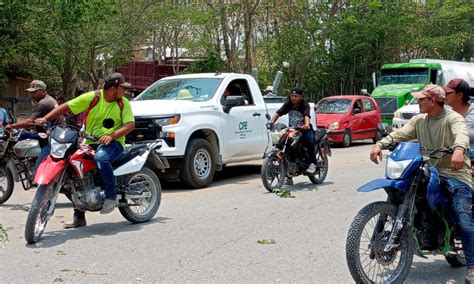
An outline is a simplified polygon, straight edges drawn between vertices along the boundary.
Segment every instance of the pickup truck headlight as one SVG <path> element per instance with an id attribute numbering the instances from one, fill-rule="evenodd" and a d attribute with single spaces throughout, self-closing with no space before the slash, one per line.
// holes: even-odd
<path id="1" fill-rule="evenodd" d="M 180 115 L 178 114 L 171 117 L 168 117 L 164 118 L 154 119 L 153 122 L 162 127 L 165 126 L 177 124 L 180 120 Z"/>
<path id="2" fill-rule="evenodd" d="M 394 114 L 394 118 L 401 118 L 401 113 L 399 111 L 395 111 Z"/>
<path id="3" fill-rule="evenodd" d="M 339 122 L 332 122 L 334 123 L 330 123 L 328 126 L 328 130 L 338 130 L 340 125 L 339 126 Z"/>

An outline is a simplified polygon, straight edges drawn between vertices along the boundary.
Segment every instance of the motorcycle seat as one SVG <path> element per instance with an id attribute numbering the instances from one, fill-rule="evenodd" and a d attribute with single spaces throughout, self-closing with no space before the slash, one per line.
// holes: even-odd
<path id="1" fill-rule="evenodd" d="M 112 163 L 113 168 L 115 169 L 121 166 L 131 160 L 135 157 L 143 153 L 145 149 L 148 146 L 145 144 L 138 144 L 140 145 L 135 145 L 127 146 L 126 148 L 120 157 Z"/>

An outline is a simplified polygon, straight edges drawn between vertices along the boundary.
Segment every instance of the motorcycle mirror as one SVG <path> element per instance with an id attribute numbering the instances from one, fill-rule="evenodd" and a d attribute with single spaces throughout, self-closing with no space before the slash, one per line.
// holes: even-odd
<path id="1" fill-rule="evenodd" d="M 115 124 L 113 119 L 109 118 L 105 119 L 104 119 L 102 123 L 102 126 L 107 129 L 109 129 L 113 127 L 114 125 Z"/>
<path id="2" fill-rule="evenodd" d="M 267 120 L 271 120 L 271 117 L 267 112 L 266 116 Z"/>

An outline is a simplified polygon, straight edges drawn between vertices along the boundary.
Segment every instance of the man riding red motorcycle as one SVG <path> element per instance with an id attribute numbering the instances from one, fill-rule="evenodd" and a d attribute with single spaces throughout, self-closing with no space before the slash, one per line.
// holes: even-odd
<path id="1" fill-rule="evenodd" d="M 118 204 L 115 187 L 115 178 L 113 171 L 112 163 L 120 157 L 125 147 L 125 136 L 133 130 L 135 126 L 133 114 L 128 100 L 123 97 L 125 90 L 129 88 L 131 84 L 126 82 L 122 74 L 118 73 L 113 73 L 106 77 L 103 90 L 94 91 L 86 93 L 68 102 L 61 105 L 43 117 L 35 120 L 38 125 L 54 119 L 68 112 L 75 114 L 86 112 L 84 122 L 86 135 L 93 135 L 99 137 L 98 141 L 93 141 L 90 139 L 86 139 L 85 143 L 90 145 L 96 149 L 94 160 L 98 167 L 100 176 L 105 192 L 105 200 L 101 210 L 101 214 L 111 213 Z M 86 225 L 85 212 L 75 207 L 73 222 L 64 224 L 64 228 L 74 228 Z M 104 120 L 110 118 L 114 122 L 112 128 L 106 128 L 101 125 Z"/>

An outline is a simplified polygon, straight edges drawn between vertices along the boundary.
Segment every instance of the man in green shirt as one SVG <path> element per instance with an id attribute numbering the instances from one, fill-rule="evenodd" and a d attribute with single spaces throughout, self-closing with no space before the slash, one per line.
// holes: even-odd
<path id="1" fill-rule="evenodd" d="M 474 283 L 474 224 L 471 211 L 472 197 L 471 191 L 472 183 L 470 159 L 466 152 L 469 147 L 469 139 L 467 127 L 464 118 L 459 114 L 453 111 L 444 109 L 445 93 L 440 86 L 429 84 L 421 91 L 412 95 L 417 98 L 421 113 L 415 116 L 402 128 L 391 133 L 390 138 L 386 137 L 377 142 L 370 154 L 370 159 L 377 164 L 382 160 L 382 149 L 386 148 L 393 142 L 418 140 L 420 146 L 428 150 L 443 147 L 453 147 L 454 151 L 453 155 L 447 155 L 438 160 L 434 159 L 429 161 L 430 165 L 436 167 L 439 171 L 441 179 L 445 182 L 447 189 L 450 193 L 450 202 L 456 219 L 456 223 L 460 230 L 463 249 L 466 259 L 467 272 L 466 283 Z"/>
<path id="2" fill-rule="evenodd" d="M 39 124 L 52 120 L 70 111 L 74 114 L 78 114 L 82 112 L 86 112 L 85 122 L 85 133 L 99 137 L 98 142 L 87 140 L 84 142 L 96 148 L 95 161 L 98 167 L 102 183 L 105 193 L 105 201 L 100 214 L 106 214 L 112 212 L 117 204 L 117 200 L 115 186 L 115 178 L 113 171 L 112 162 L 120 157 L 125 147 L 125 136 L 135 128 L 134 118 L 129 101 L 124 96 L 125 90 L 130 87 L 130 84 L 125 82 L 123 75 L 119 73 L 113 73 L 106 77 L 103 90 L 88 92 L 60 106 L 52 111 L 42 118 L 38 118 L 35 122 Z M 65 228 L 73 228 L 87 225 L 84 212 L 75 209 L 73 222 L 65 224 Z M 112 128 L 106 128 L 102 126 L 102 122 L 106 119 L 111 119 L 115 122 Z"/>

